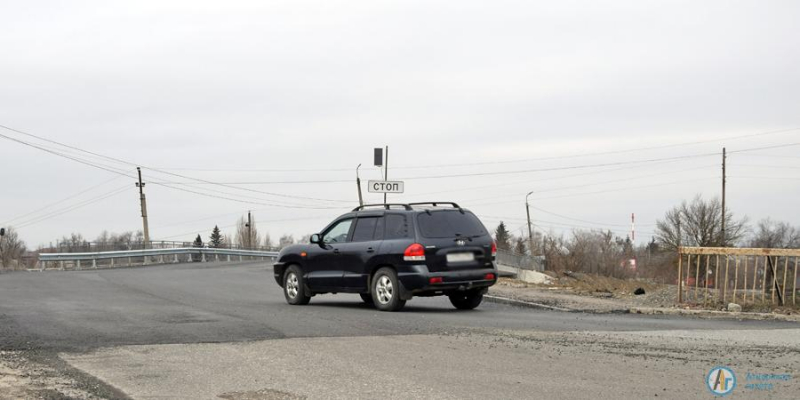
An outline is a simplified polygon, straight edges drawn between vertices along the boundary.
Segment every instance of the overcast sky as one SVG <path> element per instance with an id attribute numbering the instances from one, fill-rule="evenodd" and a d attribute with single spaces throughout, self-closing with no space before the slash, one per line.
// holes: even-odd
<path id="1" fill-rule="evenodd" d="M 649 240 L 655 221 L 669 208 L 696 195 L 720 196 L 721 147 L 730 150 L 728 207 L 753 221 L 767 217 L 800 225 L 800 150 L 800 124 L 800 3 L 796 1 L 305 1 L 159 1 L 127 2 L 0 1 L 0 124 L 129 163 L 100 158 L 0 128 L 2 134 L 132 176 L 137 164 L 144 167 L 152 239 L 192 240 L 198 232 L 206 238 L 215 224 L 230 233 L 237 218 L 252 208 L 261 231 L 299 236 L 318 231 L 333 218 L 357 204 L 355 169 L 360 162 L 362 179 L 377 179 L 381 173 L 372 166 L 372 148 L 389 145 L 389 177 L 405 180 L 405 194 L 389 200 L 453 200 L 474 211 L 492 229 L 501 218 L 519 235 L 525 219 L 525 194 L 530 191 L 534 224 L 543 231 L 568 234 L 574 228 L 611 228 L 622 237 L 628 232 L 631 212 L 637 215 L 637 243 Z M 29 245 L 48 244 L 73 231 L 92 239 L 102 231 L 141 230 L 138 196 L 133 179 L 0 138 L 0 224 L 16 226 Z M 383 201 L 380 195 L 366 194 L 368 202 Z"/>

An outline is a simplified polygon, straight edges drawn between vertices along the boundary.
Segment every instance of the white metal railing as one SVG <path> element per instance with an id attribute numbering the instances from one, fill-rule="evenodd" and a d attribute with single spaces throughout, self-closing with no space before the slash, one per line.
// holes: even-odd
<path id="1" fill-rule="evenodd" d="M 275 259 L 279 252 L 269 251 L 248 250 L 217 248 L 183 247 L 179 248 L 134 250 L 98 252 L 70 253 L 39 253 L 39 270 L 47 269 L 54 262 L 58 262 L 58 269 L 66 270 L 65 263 L 73 263 L 77 269 L 81 269 L 83 263 L 91 263 L 91 268 L 97 268 L 98 261 L 108 260 L 110 268 L 115 266 L 115 260 L 122 259 L 127 259 L 127 266 L 134 265 L 133 259 L 141 258 L 141 264 L 137 260 L 136 264 L 146 265 L 156 263 L 179 263 L 181 256 L 185 256 L 187 262 L 208 261 L 208 256 L 213 256 L 215 260 L 219 261 L 221 256 L 225 257 L 225 261 L 232 261 L 232 257 L 238 257 L 238 261 L 242 261 L 246 257 L 251 259 L 256 258 L 268 258 Z M 173 260 L 168 260 L 169 256 Z"/>
<path id="2" fill-rule="evenodd" d="M 519 255 L 512 252 L 499 249 L 497 252 L 497 257 L 496 259 L 497 263 L 513 267 L 541 272 L 545 271 L 545 258 L 542 256 Z"/>

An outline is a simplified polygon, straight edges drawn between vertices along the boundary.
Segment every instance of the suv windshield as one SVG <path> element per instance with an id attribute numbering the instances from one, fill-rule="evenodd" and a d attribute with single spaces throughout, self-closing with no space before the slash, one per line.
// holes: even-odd
<path id="1" fill-rule="evenodd" d="M 422 236 L 430 238 L 447 238 L 459 236 L 464 236 L 471 237 L 487 234 L 479 219 L 469 212 L 462 213 L 458 211 L 448 211 L 440 210 L 427 213 L 420 213 L 417 218 L 418 223 Z"/>

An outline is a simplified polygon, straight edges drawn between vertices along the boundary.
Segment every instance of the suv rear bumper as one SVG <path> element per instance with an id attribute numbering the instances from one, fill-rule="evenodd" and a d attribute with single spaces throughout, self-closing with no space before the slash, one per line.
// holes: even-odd
<path id="1" fill-rule="evenodd" d="M 404 298 L 420 295 L 444 294 L 444 292 L 463 291 L 474 289 L 485 289 L 493 285 L 497 282 L 498 272 L 494 262 L 491 267 L 477 269 L 457 270 L 438 272 L 430 272 L 426 265 L 411 265 L 407 271 L 398 272 L 398 278 L 404 290 Z M 431 278 L 442 278 L 442 283 L 430 283 Z M 493 274 L 493 279 L 486 279 L 486 274 Z"/>

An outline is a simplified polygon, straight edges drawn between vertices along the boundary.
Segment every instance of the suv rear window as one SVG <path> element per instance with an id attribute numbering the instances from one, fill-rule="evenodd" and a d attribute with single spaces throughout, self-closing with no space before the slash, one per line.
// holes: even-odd
<path id="1" fill-rule="evenodd" d="M 442 210 L 423 213 L 418 214 L 417 219 L 421 234 L 425 237 L 432 238 L 452 238 L 458 236 L 466 236 L 470 237 L 474 236 L 485 235 L 486 232 L 483 226 L 476 216 L 468 212 L 462 213 L 458 211 L 440 211 Z"/>

